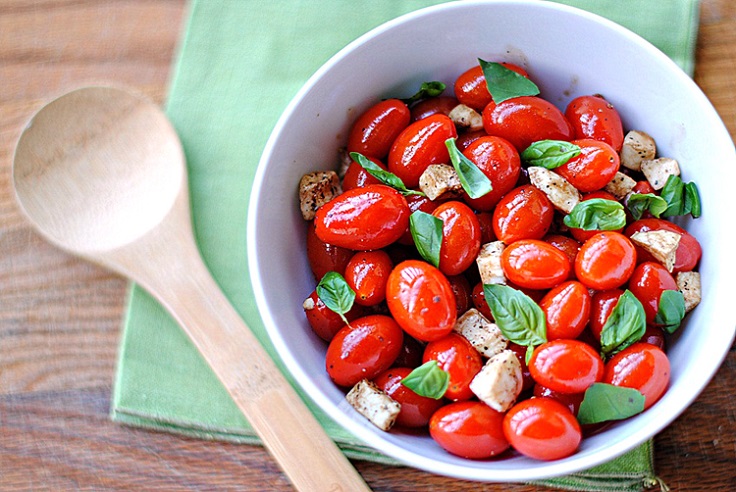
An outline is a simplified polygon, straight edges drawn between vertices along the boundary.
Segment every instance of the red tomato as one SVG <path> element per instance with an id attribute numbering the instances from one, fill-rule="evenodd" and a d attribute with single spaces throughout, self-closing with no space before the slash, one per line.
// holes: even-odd
<path id="1" fill-rule="evenodd" d="M 642 181 L 638 181 L 632 190 L 633 193 L 645 194 L 650 193 L 654 194 L 655 190 L 648 181 L 644 180 Z"/>
<path id="2" fill-rule="evenodd" d="M 615 196 L 608 192 L 603 190 L 597 190 L 583 195 L 580 201 L 585 201 L 593 199 L 603 199 L 617 202 L 618 201 Z M 570 232 L 576 240 L 582 243 L 586 241 L 599 232 L 599 230 L 586 230 L 578 228 L 570 228 Z M 617 229 L 616 232 L 622 232 L 623 228 L 621 229 Z"/>
<path id="3" fill-rule="evenodd" d="M 326 243 L 320 239 L 315 233 L 315 226 L 314 222 L 310 222 L 308 228 L 306 238 L 306 251 L 309 264 L 315 280 L 320 281 L 324 275 L 330 271 L 335 271 L 343 275 L 348 262 L 354 253 L 352 250 Z"/>
<path id="4" fill-rule="evenodd" d="M 497 105 L 491 101 L 484 109 L 482 114 L 484 127 L 488 134 L 498 136 L 506 139 L 514 145 L 519 152 L 523 152 L 531 143 L 546 139 L 570 141 L 574 138 L 574 130 L 560 110 L 552 104 L 539 97 L 523 96 L 506 100 Z"/>
<path id="5" fill-rule="evenodd" d="M 374 383 L 382 390 L 401 405 L 400 412 L 396 419 L 396 424 L 406 427 L 421 427 L 426 426 L 429 422 L 431 417 L 445 402 L 441 399 L 434 399 L 421 396 L 403 385 L 401 381 L 412 372 L 412 369 L 407 367 L 394 367 L 380 374 L 374 379 Z"/>
<path id="6" fill-rule="evenodd" d="M 340 330 L 331 341 L 326 351 L 326 368 L 329 375 L 336 384 L 341 386 L 350 387 L 363 379 L 372 379 L 376 376 L 390 367 L 398 356 L 401 350 L 403 339 L 403 332 L 397 323 L 388 316 L 378 315 L 370 315 L 355 320 Z"/>
<path id="7" fill-rule="evenodd" d="M 471 381 L 480 371 L 483 366 L 483 362 L 480 354 L 467 339 L 457 333 L 453 332 L 442 338 L 428 343 L 425 348 L 423 356 L 423 363 L 433 360 L 437 361 L 439 367 L 449 374 L 449 385 L 444 395 L 447 398 L 454 401 L 467 400 L 474 396 L 469 386 Z"/>
<path id="8" fill-rule="evenodd" d="M 394 367 L 406 367 L 415 368 L 421 365 L 424 349 L 424 345 L 409 335 L 405 334 L 404 337 L 404 342 L 400 353 L 394 363 Z"/>
<path id="9" fill-rule="evenodd" d="M 416 121 L 435 114 L 442 114 L 447 115 L 460 103 L 456 98 L 449 96 L 439 96 L 425 99 L 418 102 L 411 107 L 411 120 Z"/>
<path id="10" fill-rule="evenodd" d="M 478 282 L 473 288 L 472 295 L 472 299 L 474 307 L 479 311 L 487 318 L 492 321 L 494 319 L 491 312 L 489 307 L 485 299 L 484 293 L 483 286 L 482 282 Z"/>
<path id="11" fill-rule="evenodd" d="M 447 275 L 457 275 L 461 273 L 474 263 L 481 246 L 481 234 L 480 225 L 472 209 L 463 203 L 456 201 L 450 201 L 439 205 L 431 214 L 443 221 L 442 240 L 440 251 L 439 269 Z"/>
<path id="12" fill-rule="evenodd" d="M 477 139 L 464 150 L 463 154 L 474 163 L 486 176 L 491 182 L 492 190 L 484 196 L 474 199 L 470 198 L 467 194 L 463 194 L 463 198 L 473 209 L 481 211 L 491 211 L 501 198 L 505 194 L 515 187 L 521 171 L 521 161 L 518 153 L 508 141 L 501 138 L 490 136 L 482 136 Z"/>
<path id="13" fill-rule="evenodd" d="M 356 293 L 355 303 L 365 306 L 373 306 L 385 300 L 386 286 L 388 276 L 393 268 L 393 264 L 389 256 L 385 251 L 378 251 L 358 252 L 351 259 L 346 268 L 344 277 L 348 284 Z"/>
<path id="14" fill-rule="evenodd" d="M 454 85 L 454 91 L 459 101 L 464 104 L 478 111 L 482 111 L 485 106 L 492 100 L 481 65 L 476 65 L 459 76 Z M 506 62 L 500 62 L 500 64 L 528 78 L 527 72 L 522 68 L 517 65 Z"/>
<path id="15" fill-rule="evenodd" d="M 450 163 L 449 156 L 445 141 L 450 138 L 457 137 L 455 125 L 449 117 L 441 114 L 435 114 L 413 123 L 403 130 L 395 140 L 389 152 L 388 161 L 388 169 L 400 178 L 408 188 L 416 188 L 419 182 L 419 178 L 430 164 Z"/>
<path id="16" fill-rule="evenodd" d="M 622 234 L 614 231 L 604 231 L 596 234 L 582 245 L 575 262 L 575 272 L 578 280 L 588 287 L 598 290 L 604 290 L 616 288 L 624 284 L 630 277 L 636 265 L 636 251 L 630 240 Z"/>
<path id="17" fill-rule="evenodd" d="M 381 182 L 370 174 L 357 162 L 353 161 L 348 167 L 345 176 L 344 174 L 342 185 L 343 191 L 347 191 L 356 188 L 362 187 L 373 184 L 380 184 Z M 382 162 L 377 159 L 372 157 L 367 157 L 370 160 L 381 168 L 387 170 L 386 166 Z"/>
<path id="18" fill-rule="evenodd" d="M 558 234 L 551 234 L 542 238 L 542 240 L 556 247 L 566 254 L 570 263 L 571 267 L 575 264 L 575 260 L 579 251 L 581 245 L 579 242 L 572 238 Z M 575 277 L 574 269 L 572 267 L 568 279 L 574 279 Z"/>
<path id="19" fill-rule="evenodd" d="M 665 344 L 666 344 L 664 331 L 660 328 L 655 326 L 647 326 L 646 330 L 640 341 L 646 343 L 653 345 L 664 351 L 665 349 Z"/>
<path id="20" fill-rule="evenodd" d="M 370 250 L 381 249 L 399 239 L 408 226 L 410 211 L 406 201 L 399 192 L 385 185 L 371 185 L 361 188 L 357 188 L 343 193 L 319 208 L 314 219 L 316 236 L 324 242 L 355 250 Z"/>
<path id="21" fill-rule="evenodd" d="M 521 239 L 541 239 L 547 232 L 551 226 L 554 214 L 554 209 L 552 204 L 544 193 L 532 185 L 523 185 L 512 190 L 501 198 L 493 212 L 493 229 L 497 238 L 506 244 L 510 244 Z"/>
<path id="22" fill-rule="evenodd" d="M 571 266 L 567 257 L 563 252 L 551 245 L 540 240 L 530 239 L 523 239 L 515 242 L 505 248 L 501 256 L 501 263 L 504 273 L 509 280 L 520 287 L 532 289 L 549 289 L 564 281 L 569 275 Z"/>
<path id="23" fill-rule="evenodd" d="M 535 384 L 535 382 L 531 375 L 529 368 L 526 362 L 526 357 L 527 347 L 511 342 L 509 342 L 507 349 L 513 351 L 517 357 L 521 366 L 522 372 L 522 393 L 532 388 Z"/>
<path id="24" fill-rule="evenodd" d="M 560 339 L 546 342 L 535 349 L 529 363 L 531 375 L 536 382 L 553 390 L 563 393 L 581 393 L 594 383 L 602 380 L 604 369 L 604 364 L 600 356 L 593 348 L 581 341 L 566 339 Z"/>
<path id="25" fill-rule="evenodd" d="M 553 399 L 563 404 L 570 410 L 573 415 L 577 415 L 581 403 L 584 397 L 584 393 L 569 393 L 569 394 L 558 392 L 539 384 L 534 384 L 533 396 L 537 398 L 545 397 Z"/>
<path id="26" fill-rule="evenodd" d="M 630 237 L 637 232 L 644 232 L 654 230 L 664 230 L 681 234 L 681 239 L 676 252 L 676 258 L 673 270 L 673 275 L 683 271 L 690 271 L 694 269 L 700 259 L 702 252 L 701 246 L 697 239 L 685 230 L 673 223 L 666 220 L 653 218 L 641 219 L 629 225 L 625 231 L 625 235 Z M 640 261 L 654 261 L 653 257 L 647 252 L 637 246 L 636 249 Z"/>
<path id="27" fill-rule="evenodd" d="M 574 453 L 577 449 L 582 438 L 581 429 L 575 417 L 565 405 L 552 399 L 543 397 L 525 400 L 512 407 L 504 418 L 503 426 L 504 434 L 512 447 L 522 454 L 538 460 L 554 460 L 566 457 Z"/>
<path id="28" fill-rule="evenodd" d="M 389 277 L 386 298 L 388 307 L 397 322 L 408 334 L 421 341 L 430 341 L 440 339 L 452 331 L 457 317 L 456 303 L 451 284 L 443 274 L 436 268 L 425 262 L 417 260 L 407 260 L 395 266 Z"/>
<path id="29" fill-rule="evenodd" d="M 319 337 L 328 342 L 332 340 L 337 332 L 345 326 L 344 322 L 338 314 L 328 308 L 318 296 L 315 289 L 303 303 L 303 308 L 308 322 L 313 330 Z M 347 320 L 351 321 L 364 315 L 364 310 L 362 306 L 355 304 L 352 309 L 345 314 Z"/>
<path id="30" fill-rule="evenodd" d="M 608 143 L 590 139 L 584 139 L 571 142 L 581 147 L 581 153 L 577 156 L 572 158 L 565 164 L 554 170 L 561 175 L 581 192 L 589 192 L 601 189 L 611 181 L 620 167 L 620 161 L 617 153 Z"/>
<path id="31" fill-rule="evenodd" d="M 589 138 L 605 142 L 617 152 L 621 150 L 624 137 L 623 126 L 618 112 L 612 104 L 599 95 L 587 95 L 574 98 L 566 108 L 565 115 L 572 125 L 577 139 Z"/>
<path id="32" fill-rule="evenodd" d="M 394 141 L 403 130 L 409 125 L 411 116 L 409 108 L 401 101 L 397 99 L 388 99 L 380 102 L 371 107 L 357 118 L 350 131 L 347 148 L 348 152 L 357 152 L 367 156 L 375 157 L 379 159 L 386 157 Z"/>
<path id="33" fill-rule="evenodd" d="M 458 316 L 464 313 L 472 306 L 472 289 L 466 277 L 462 275 L 456 275 L 454 276 L 448 276 L 447 278 L 452 288 L 455 297 Z"/>
<path id="34" fill-rule="evenodd" d="M 480 212 L 476 214 L 481 230 L 481 244 L 485 244 L 496 240 L 495 234 L 493 230 L 493 223 L 492 214 L 489 212 Z"/>
<path id="35" fill-rule="evenodd" d="M 596 340 L 600 342 L 601 334 L 603 328 L 611 313 L 617 304 L 619 299 L 623 293 L 623 290 L 617 289 L 613 289 L 597 292 L 593 295 L 591 305 L 591 311 L 589 327 L 592 334 Z"/>
<path id="36" fill-rule="evenodd" d="M 666 268 L 659 263 L 655 262 L 645 262 L 638 265 L 635 269 L 628 283 L 628 288 L 643 305 L 646 316 L 647 323 L 652 325 L 659 308 L 659 300 L 662 293 L 666 290 L 677 290 L 677 285 L 675 280 Z"/>
<path id="37" fill-rule="evenodd" d="M 467 130 L 459 134 L 455 144 L 462 153 L 473 143 L 477 140 L 482 137 L 488 136 L 484 130 L 475 130 L 473 131 Z"/>
<path id="38" fill-rule="evenodd" d="M 665 391 L 669 383 L 670 375 L 670 363 L 665 353 L 660 349 L 652 344 L 639 342 L 632 345 L 614 355 L 606 364 L 603 382 L 610 384 L 637 389 L 645 396 L 644 408 L 647 409 L 657 401 Z"/>
<path id="39" fill-rule="evenodd" d="M 431 214 L 438 206 L 441 202 L 436 200 L 434 201 L 429 200 L 426 196 L 416 195 L 407 195 L 405 198 L 411 213 L 419 210 L 423 212 Z M 407 228 L 402 236 L 397 240 L 401 244 L 414 246 L 414 241 L 408 225 Z"/>
<path id="40" fill-rule="evenodd" d="M 567 281 L 551 289 L 544 297 L 540 303 L 540 307 L 545 314 L 547 325 L 547 339 L 552 340 L 564 338 L 575 339 L 582 333 L 590 318 L 591 297 L 586 287 L 578 281 Z"/>
<path id="41" fill-rule="evenodd" d="M 497 455 L 509 448 L 509 444 L 503 433 L 503 414 L 478 401 L 452 403 L 441 408 L 432 416 L 429 426 L 430 435 L 442 448 L 451 453 L 468 459 L 482 459 Z"/>

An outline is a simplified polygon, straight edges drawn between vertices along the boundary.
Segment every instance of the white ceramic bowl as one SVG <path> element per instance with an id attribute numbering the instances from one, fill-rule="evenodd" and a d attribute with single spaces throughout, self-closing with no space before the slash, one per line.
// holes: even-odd
<path id="1" fill-rule="evenodd" d="M 271 135 L 258 168 L 249 209 L 248 248 L 250 271 L 260 313 L 281 358 L 306 393 L 332 418 L 370 446 L 409 465 L 438 474 L 483 481 L 526 481 L 576 472 L 607 461 L 647 440 L 674 420 L 697 397 L 715 373 L 732 343 L 736 326 L 733 283 L 736 276 L 732 207 L 736 177 L 736 157 L 732 140 L 711 104 L 693 81 L 667 57 L 637 35 L 599 17 L 561 5 L 534 1 L 465 2 L 423 9 L 383 24 L 344 48 L 315 73 L 288 106 Z M 662 399 L 649 410 L 583 441 L 578 453 L 554 462 L 535 461 L 521 456 L 506 459 L 477 461 L 451 456 L 427 437 L 379 431 L 344 402 L 344 393 L 331 382 L 325 371 L 325 344 L 314 335 L 305 320 L 301 304 L 315 286 L 305 254 L 305 224 L 300 215 L 296 190 L 300 175 L 335 164 L 337 148 L 344 145 L 352 119 L 383 96 L 409 95 L 423 81 L 442 80 L 451 88 L 455 78 L 479 58 L 514 62 L 525 67 L 545 98 L 562 108 L 577 95 L 602 93 L 619 109 L 626 129 L 643 129 L 655 137 L 661 154 L 679 159 L 685 181 L 696 181 L 702 197 L 703 218 L 682 222 L 700 241 L 705 249 L 700 266 L 703 282 L 703 301 L 687 320 L 668 352 L 672 368 L 671 386 Z"/>

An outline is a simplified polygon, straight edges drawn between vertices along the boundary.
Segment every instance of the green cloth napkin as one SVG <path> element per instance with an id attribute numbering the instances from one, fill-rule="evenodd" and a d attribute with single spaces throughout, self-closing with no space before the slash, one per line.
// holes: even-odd
<path id="1" fill-rule="evenodd" d="M 166 110 L 183 142 L 189 168 L 193 217 L 197 239 L 206 263 L 230 300 L 270 353 L 276 358 L 253 300 L 246 259 L 246 215 L 250 186 L 261 151 L 280 113 L 307 78 L 338 49 L 382 22 L 441 0 L 373 0 L 353 3 L 339 0 L 272 0 L 263 3 L 252 0 L 194 0 L 173 74 Z M 132 285 L 130 291 L 111 410 L 113 420 L 121 423 L 204 438 L 249 443 L 258 443 L 250 427 L 199 354 L 169 315 L 138 286 Z M 578 6 L 611 18 L 648 38 L 691 74 L 698 21 L 698 0 L 655 2 L 648 0 L 565 0 L 560 3 Z M 656 482 L 652 461 L 652 446 L 650 442 L 617 459 L 586 472 L 542 482 L 547 485 L 576 490 L 639 490 Z M 372 450 L 338 426 L 308 401 L 322 425 L 349 457 L 392 464 L 396 461 Z"/>

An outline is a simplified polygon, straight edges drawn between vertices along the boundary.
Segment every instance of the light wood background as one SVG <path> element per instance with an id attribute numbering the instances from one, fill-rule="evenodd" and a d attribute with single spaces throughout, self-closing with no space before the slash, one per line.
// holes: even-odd
<path id="1" fill-rule="evenodd" d="M 43 103 L 76 87 L 98 83 L 132 87 L 163 103 L 165 96 L 170 64 L 186 13 L 185 0 L 0 0 L 0 490 L 289 490 L 288 483 L 262 448 L 196 440 L 115 425 L 108 419 L 110 394 L 125 298 L 126 281 L 56 250 L 33 233 L 17 211 L 10 184 L 13 149 L 24 124 Z M 659 475 L 674 491 L 736 491 L 736 399 L 731 395 L 736 387 L 736 355 L 733 348 L 714 380 L 689 410 L 656 438 L 656 465 Z M 695 79 L 717 108 L 733 137 L 736 133 L 736 3 L 731 0 L 703 0 Z M 480 484 L 453 480 L 410 469 L 355 461 L 355 465 L 375 491 L 524 491 L 541 490 L 531 486 Z"/>

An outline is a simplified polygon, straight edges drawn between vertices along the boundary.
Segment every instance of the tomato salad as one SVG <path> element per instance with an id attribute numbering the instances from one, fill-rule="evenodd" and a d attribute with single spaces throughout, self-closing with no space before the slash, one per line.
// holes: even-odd
<path id="1" fill-rule="evenodd" d="M 454 96 L 444 95 L 445 83 L 428 81 L 411 99 L 382 99 L 357 117 L 350 131 L 341 171 L 318 171 L 304 175 L 299 186 L 301 211 L 308 224 L 306 251 L 317 287 L 302 304 L 310 326 L 326 343 L 326 371 L 335 384 L 345 389 L 347 401 L 379 428 L 423 428 L 447 452 L 476 460 L 514 451 L 538 460 L 557 460 L 576 452 L 583 436 L 613 421 L 631 417 L 654 405 L 669 386 L 670 366 L 665 350 L 668 337 L 700 301 L 700 245 L 697 239 L 667 218 L 702 213 L 696 184 L 682 181 L 678 161 L 658 154 L 654 138 L 638 128 L 625 132 L 617 109 L 598 93 L 576 97 L 562 111 L 541 97 L 525 69 L 512 64 L 481 61 L 454 80 Z"/>

